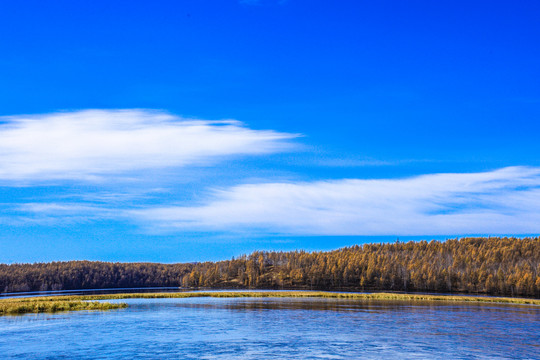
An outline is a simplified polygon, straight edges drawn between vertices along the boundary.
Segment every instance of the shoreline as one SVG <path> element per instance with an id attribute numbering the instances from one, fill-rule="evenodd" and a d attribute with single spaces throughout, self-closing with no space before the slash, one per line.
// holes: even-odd
<path id="1" fill-rule="evenodd" d="M 120 299 L 143 298 L 181 298 L 204 297 L 229 298 L 263 298 L 267 297 L 284 298 L 329 298 L 359 300 L 404 300 L 466 302 L 504 303 L 511 304 L 540 305 L 540 299 L 500 297 L 479 296 L 445 295 L 417 294 L 404 294 L 383 292 L 363 293 L 334 292 L 318 291 L 269 291 L 262 290 L 258 291 L 205 291 L 169 293 L 136 293 L 114 294 L 90 295 L 79 295 L 73 297 L 79 300 L 99 300 Z M 61 296 L 52 298 L 63 298 Z"/>
<path id="2" fill-rule="evenodd" d="M 128 307 L 127 303 L 119 303 L 101 302 L 105 300 L 137 299 L 180 298 L 210 297 L 219 298 L 318 298 L 360 300 L 373 300 L 412 301 L 441 303 L 450 302 L 481 303 L 540 306 L 540 299 L 497 297 L 484 297 L 453 295 L 430 295 L 386 293 L 347 293 L 316 291 L 201 291 L 199 292 L 156 293 L 127 293 L 92 295 L 76 295 L 33 297 L 27 297 L 0 299 L 0 315 L 20 315 L 28 313 L 50 313 L 66 311 L 97 310 L 106 310 L 119 309 Z"/>

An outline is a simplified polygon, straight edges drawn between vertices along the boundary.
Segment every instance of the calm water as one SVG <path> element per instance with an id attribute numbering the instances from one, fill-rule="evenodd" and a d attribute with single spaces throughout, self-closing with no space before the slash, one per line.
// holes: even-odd
<path id="1" fill-rule="evenodd" d="M 497 358 L 526 359 L 540 359 L 540 307 L 481 304 L 466 305 L 453 303 L 436 304 L 400 302 L 355 301 L 335 299 L 302 299 L 190 298 L 186 299 L 135 299 L 123 300 L 131 306 L 127 309 L 102 312 L 81 312 L 0 317 L 0 357 L 10 359 L 287 359 L 394 359 L 489 359 Z"/>

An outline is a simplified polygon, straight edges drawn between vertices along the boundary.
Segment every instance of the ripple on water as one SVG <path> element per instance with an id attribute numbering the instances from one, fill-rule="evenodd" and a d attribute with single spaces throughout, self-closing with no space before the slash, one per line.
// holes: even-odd
<path id="1" fill-rule="evenodd" d="M 54 314 L 32 314 L 21 316 L 0 318 L 0 352 L 4 358 L 23 359 L 307 359 L 395 358 L 408 359 L 431 359 L 435 358 L 472 359 L 510 358 L 515 359 L 540 359 L 540 307 L 487 304 L 442 304 L 395 301 L 366 301 L 338 299 L 236 298 L 187 298 L 183 299 L 127 299 L 130 308 L 103 312 L 86 311 Z"/>

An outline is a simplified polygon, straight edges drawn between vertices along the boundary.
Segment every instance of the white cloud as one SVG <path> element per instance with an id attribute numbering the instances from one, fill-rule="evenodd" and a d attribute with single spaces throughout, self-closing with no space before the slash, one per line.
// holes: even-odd
<path id="1" fill-rule="evenodd" d="M 233 120 L 213 121 L 183 119 L 163 112 L 137 109 L 131 110 L 89 110 L 41 115 L 0 117 L 0 179 L 8 180 L 90 179 L 107 175 L 147 169 L 205 164 L 225 156 L 273 153 L 289 149 L 292 145 L 289 140 L 299 135 L 266 130 L 255 130 L 244 127 L 242 123 Z"/>
<path id="2" fill-rule="evenodd" d="M 0 224 L 12 226 L 42 225 L 55 226 L 64 226 L 74 224 L 87 223 L 91 223 L 106 219 L 119 219 L 119 209 L 108 208 L 88 203 L 68 203 L 56 202 L 54 203 L 36 202 L 34 203 L 10 204 L 0 204 Z"/>
<path id="3" fill-rule="evenodd" d="M 495 234 L 513 233 L 526 234 L 538 233 L 540 229 L 540 168 L 511 167 L 489 172 L 457 174 L 435 174 L 403 179 L 388 179 L 366 180 L 352 179 L 296 183 L 270 183 L 242 185 L 214 192 L 207 202 L 198 206 L 171 206 L 129 211 L 143 223 L 157 224 L 165 228 L 182 230 L 223 231 L 244 230 L 299 235 L 423 235 L 472 234 L 476 233 Z"/>
<path id="4" fill-rule="evenodd" d="M 524 167 L 511 167 L 483 173 L 435 174 L 402 179 L 352 179 L 306 182 L 278 182 L 241 185 L 214 191 L 203 201 L 197 204 L 170 204 L 171 199 L 182 199 L 169 188 L 166 195 L 158 188 L 102 188 L 98 191 L 91 186 L 84 189 L 54 189 L 49 192 L 30 191 L 17 202 L 0 206 L 1 222 L 35 223 L 84 222 L 106 219 L 135 222 L 146 228 L 175 231 L 230 232 L 241 231 L 298 235 L 436 235 L 482 233 L 540 233 L 540 168 Z M 44 115 L 0 117 L 0 181 L 4 184 L 34 183 L 51 179 L 83 180 L 130 174 L 140 175 L 153 172 L 148 170 L 208 164 L 228 156 L 266 154 L 290 149 L 296 135 L 268 130 L 252 130 L 233 120 L 213 121 L 184 119 L 158 111 L 140 110 L 88 110 Z"/>

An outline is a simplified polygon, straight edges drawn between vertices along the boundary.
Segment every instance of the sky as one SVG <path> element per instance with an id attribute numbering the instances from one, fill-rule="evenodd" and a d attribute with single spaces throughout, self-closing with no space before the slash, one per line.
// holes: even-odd
<path id="1" fill-rule="evenodd" d="M 478 236 L 534 236 L 540 234 L 540 5 L 538 1 L 323 1 L 311 0 L 41 1 L 0 1 L 0 263 L 13 263 L 74 260 L 184 262 L 227 259 L 257 250 L 327 250 L 355 244 Z"/>

